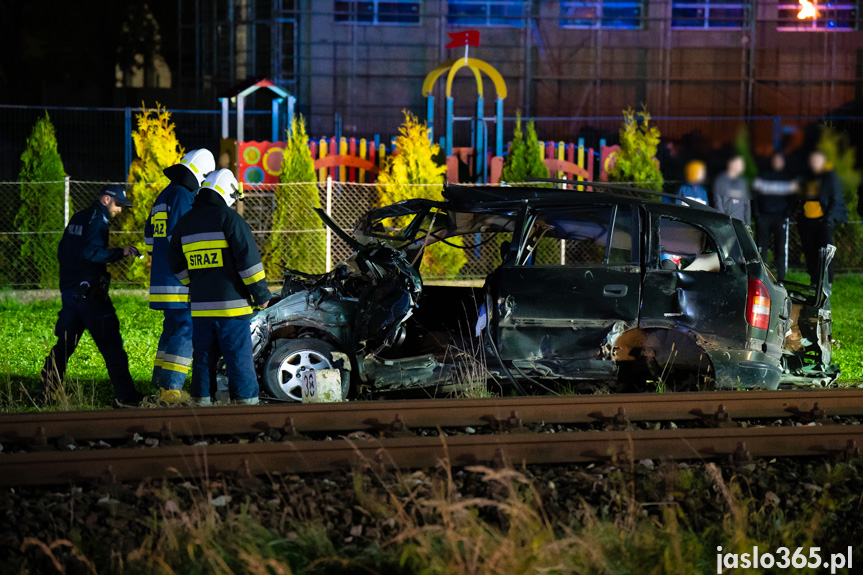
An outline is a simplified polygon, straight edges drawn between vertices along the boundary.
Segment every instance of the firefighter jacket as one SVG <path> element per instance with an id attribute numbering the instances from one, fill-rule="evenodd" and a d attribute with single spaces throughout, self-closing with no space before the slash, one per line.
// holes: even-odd
<path id="1" fill-rule="evenodd" d="M 188 285 L 192 317 L 248 317 L 253 312 L 249 304 L 262 305 L 270 299 L 263 266 L 249 226 L 241 216 L 229 208 L 218 193 L 203 187 L 197 194 L 191 210 L 181 218 L 174 229 L 170 244 L 169 258 L 171 270 L 183 285 Z"/>
<path id="2" fill-rule="evenodd" d="M 191 209 L 197 182 L 185 166 L 179 167 L 189 174 L 191 182 L 180 178 L 172 178 L 172 182 L 158 195 L 145 226 L 145 242 L 147 251 L 151 253 L 150 285 L 149 294 L 150 308 L 159 310 L 174 309 L 186 309 L 189 305 L 188 287 L 184 286 L 171 271 L 168 259 L 169 245 L 173 231 L 179 219 Z"/>
<path id="3" fill-rule="evenodd" d="M 108 248 L 108 211 L 101 203 L 97 202 L 91 206 L 73 215 L 66 228 L 58 247 L 59 269 L 59 286 L 61 290 L 75 289 L 83 282 L 87 282 L 94 288 L 100 283 L 107 284 L 110 277 L 105 265 L 119 260 L 124 256 L 122 248 Z"/>

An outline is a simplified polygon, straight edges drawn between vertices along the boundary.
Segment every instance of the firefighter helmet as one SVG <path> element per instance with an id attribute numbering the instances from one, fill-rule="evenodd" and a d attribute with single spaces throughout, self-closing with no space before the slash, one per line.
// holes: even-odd
<path id="1" fill-rule="evenodd" d="M 209 174 L 205 179 L 202 185 L 202 189 L 209 189 L 213 190 L 221 196 L 229 207 L 232 206 L 235 201 L 240 195 L 240 188 L 237 180 L 231 170 L 227 169 L 220 169 Z"/>
<path id="2" fill-rule="evenodd" d="M 213 154 L 207 149 L 197 149 L 189 152 L 181 159 L 179 163 L 189 169 L 197 180 L 198 186 L 200 186 L 207 175 L 215 170 L 215 162 Z"/>

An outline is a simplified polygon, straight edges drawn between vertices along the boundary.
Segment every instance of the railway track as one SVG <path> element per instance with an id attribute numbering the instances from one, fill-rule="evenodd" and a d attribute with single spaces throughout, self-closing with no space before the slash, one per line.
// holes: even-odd
<path id="1" fill-rule="evenodd" d="M 516 464 L 554 464 L 616 459 L 697 459 L 844 455 L 857 455 L 863 443 L 863 425 L 842 424 L 840 419 L 863 415 L 863 390 L 822 390 L 810 391 L 728 392 L 649 395 L 645 394 L 457 400 L 384 401 L 337 404 L 284 404 L 250 407 L 144 409 L 103 412 L 74 412 L 8 415 L 0 419 L 0 486 L 42 485 L 109 480 L 123 481 L 157 477 L 187 477 L 224 473 L 244 475 L 330 471 L 358 466 L 430 467 L 443 460 L 454 466 L 508 462 Z M 559 433 L 539 433 L 536 426 L 552 424 L 572 426 Z M 416 434 L 420 430 L 452 430 L 428 435 Z M 460 428 L 480 428 L 477 433 L 451 431 Z M 780 418 L 786 426 L 762 425 Z M 658 428 L 643 429 L 645 421 Z"/>

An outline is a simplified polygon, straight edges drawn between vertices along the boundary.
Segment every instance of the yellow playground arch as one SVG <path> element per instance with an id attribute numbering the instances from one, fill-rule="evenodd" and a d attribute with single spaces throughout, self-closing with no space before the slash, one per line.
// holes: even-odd
<path id="1" fill-rule="evenodd" d="M 434 98 L 432 94 L 435 83 L 446 72 L 446 115 L 445 152 L 447 156 L 452 156 L 453 112 L 452 83 L 457 72 L 463 68 L 467 68 L 473 73 L 477 86 L 476 124 L 474 132 L 475 136 L 472 145 L 476 148 L 477 173 L 482 174 L 485 154 L 479 152 L 486 148 L 483 113 L 484 93 L 482 77 L 483 73 L 491 79 L 497 96 L 495 111 L 495 156 L 503 156 L 503 101 L 507 95 L 507 88 L 502 76 L 496 68 L 484 61 L 473 58 L 458 58 L 441 63 L 425 77 L 422 87 L 422 94 L 427 100 L 427 123 L 430 137 L 433 141 L 434 131 Z"/>

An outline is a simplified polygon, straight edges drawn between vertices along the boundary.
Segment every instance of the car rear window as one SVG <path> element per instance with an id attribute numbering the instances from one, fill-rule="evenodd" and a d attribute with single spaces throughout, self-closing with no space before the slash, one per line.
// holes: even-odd
<path id="1" fill-rule="evenodd" d="M 760 260 L 760 255 L 749 228 L 741 221 L 737 219 L 731 219 L 744 257 L 746 261 Z"/>

